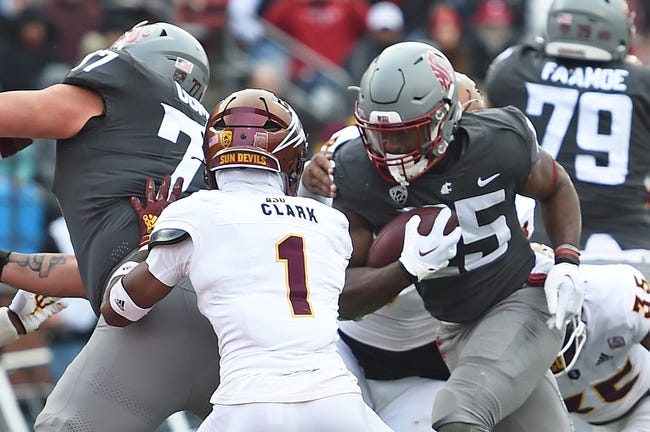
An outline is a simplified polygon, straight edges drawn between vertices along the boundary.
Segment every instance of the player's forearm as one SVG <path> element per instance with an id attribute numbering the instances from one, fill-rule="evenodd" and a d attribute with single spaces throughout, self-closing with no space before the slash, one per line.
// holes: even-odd
<path id="1" fill-rule="evenodd" d="M 27 125 L 35 123 L 34 116 L 34 111 L 29 111 L 32 107 L 31 102 L 36 100 L 31 96 L 35 93 L 32 91 L 14 91 L 10 92 L 5 92 L 0 95 L 0 137 L 14 137 L 29 138 L 33 137 Z"/>
<path id="2" fill-rule="evenodd" d="M 360 318 L 379 309 L 391 301 L 405 288 L 411 284 L 399 267 L 399 263 L 395 262 L 381 269 L 373 269 L 365 267 L 349 268 L 346 273 L 346 283 L 343 291 L 339 299 L 339 311 L 340 319 L 347 320 Z"/>
<path id="3" fill-rule="evenodd" d="M 32 138 L 31 127 L 27 126 L 34 124 L 33 112 L 20 103 L 33 92 L 6 92 L 0 95 L 0 158 L 4 159 L 9 157 L 28 146 L 32 143 Z"/>
<path id="4" fill-rule="evenodd" d="M 6 263 L 0 272 L 0 281 L 16 288 L 43 295 L 57 297 L 86 297 L 76 259 L 73 254 L 47 253 L 24 254 L 12 251 L 6 258 Z"/>
<path id="5" fill-rule="evenodd" d="M 42 138 L 61 139 L 71 137 L 78 133 L 91 117 L 103 114 L 103 99 L 96 93 L 83 87 L 65 84 L 56 84 L 41 90 L 5 92 L 0 94 L 0 137 Z"/>

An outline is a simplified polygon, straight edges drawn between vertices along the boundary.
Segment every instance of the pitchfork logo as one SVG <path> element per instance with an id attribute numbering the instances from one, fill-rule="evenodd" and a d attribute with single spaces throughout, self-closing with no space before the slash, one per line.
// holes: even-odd
<path id="1" fill-rule="evenodd" d="M 427 60 L 430 67 L 432 71 L 438 80 L 440 84 L 444 91 L 448 92 L 453 82 L 453 72 L 450 66 L 444 60 L 437 57 L 433 52 L 429 52 L 427 56 Z"/>

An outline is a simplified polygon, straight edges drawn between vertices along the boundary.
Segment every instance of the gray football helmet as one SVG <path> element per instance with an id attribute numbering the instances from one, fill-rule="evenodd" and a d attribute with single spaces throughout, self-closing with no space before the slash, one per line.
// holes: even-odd
<path id="1" fill-rule="evenodd" d="M 207 88 L 210 77 L 210 68 L 207 54 L 199 41 L 187 31 L 174 25 L 164 22 L 149 24 L 146 21 L 138 24 L 121 36 L 110 48 L 113 49 L 126 51 L 162 75 L 173 79 L 180 84 L 183 89 L 196 99 L 201 100 Z"/>
<path id="2" fill-rule="evenodd" d="M 401 42 L 388 47 L 375 58 L 362 76 L 354 114 L 356 123 L 361 133 L 361 137 L 370 158 L 385 179 L 405 186 L 426 172 L 441 160 L 453 138 L 462 110 L 459 101 L 454 69 L 448 59 L 436 47 L 420 42 Z"/>
<path id="3" fill-rule="evenodd" d="M 550 8 L 547 19 L 547 43 L 545 47 L 546 53 L 553 56 L 588 60 L 603 61 L 619 60 L 625 57 L 630 47 L 634 29 L 632 18 L 625 0 L 554 0 Z"/>

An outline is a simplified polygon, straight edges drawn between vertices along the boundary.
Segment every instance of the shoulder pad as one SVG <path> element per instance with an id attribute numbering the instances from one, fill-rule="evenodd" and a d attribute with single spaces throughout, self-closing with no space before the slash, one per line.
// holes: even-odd
<path id="1" fill-rule="evenodd" d="M 348 126 L 334 133 L 325 144 L 321 148 L 322 151 L 328 151 L 334 153 L 345 143 L 360 137 L 359 129 L 355 126 Z"/>
<path id="2" fill-rule="evenodd" d="M 183 230 L 179 229 L 161 229 L 152 233 L 150 238 L 149 249 L 159 245 L 171 245 L 176 244 L 190 237 L 189 233 Z"/>
<path id="3" fill-rule="evenodd" d="M 526 51 L 527 50 L 533 50 L 542 53 L 545 51 L 546 41 L 543 37 L 539 36 L 534 36 L 536 37 L 528 38 L 522 45 L 522 50 Z"/>

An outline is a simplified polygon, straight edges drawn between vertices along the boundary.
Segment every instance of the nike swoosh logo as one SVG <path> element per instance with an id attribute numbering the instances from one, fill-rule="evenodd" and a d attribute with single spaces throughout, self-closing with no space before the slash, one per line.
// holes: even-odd
<path id="1" fill-rule="evenodd" d="M 434 247 L 434 248 L 424 252 L 420 250 L 419 249 L 419 254 L 422 258 L 423 257 L 437 250 L 438 246 Z"/>
<path id="2" fill-rule="evenodd" d="M 497 173 L 485 179 L 483 179 L 480 177 L 478 178 L 477 183 L 479 187 L 483 187 L 495 179 L 500 176 L 500 173 Z"/>

